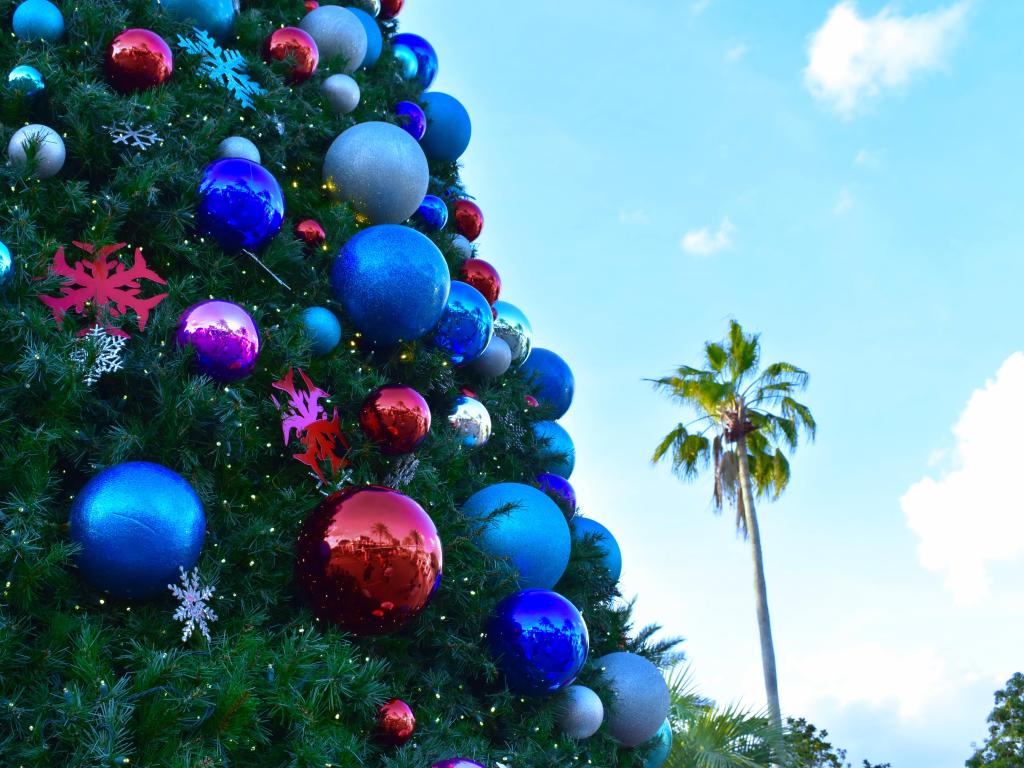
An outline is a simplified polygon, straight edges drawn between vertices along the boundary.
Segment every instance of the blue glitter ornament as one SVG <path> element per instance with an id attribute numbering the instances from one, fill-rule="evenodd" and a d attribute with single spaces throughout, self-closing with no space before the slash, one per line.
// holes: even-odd
<path id="1" fill-rule="evenodd" d="M 537 458 L 541 459 L 543 471 L 569 479 L 575 465 L 575 449 L 571 438 L 564 428 L 555 422 L 549 421 L 542 421 L 534 424 L 533 428 L 534 434 L 539 444 L 539 454 Z"/>
<path id="2" fill-rule="evenodd" d="M 542 404 L 553 410 L 552 418 L 557 419 L 565 415 L 571 404 L 574 393 L 574 376 L 568 364 L 557 354 L 544 348 L 534 348 L 521 367 L 525 379 L 534 385 L 533 393 Z"/>
<path id="3" fill-rule="evenodd" d="M 571 545 L 568 524 L 555 502 L 538 489 L 518 483 L 499 483 L 485 488 L 472 495 L 462 506 L 463 513 L 485 524 L 480 534 L 480 547 L 493 556 L 508 559 L 519 573 L 520 586 L 527 588 L 551 589 L 563 574 L 568 563 Z M 510 507 L 509 511 L 495 514 L 504 507 Z"/>
<path id="4" fill-rule="evenodd" d="M 601 524 L 591 519 L 582 517 L 574 517 L 573 522 L 574 527 L 573 538 L 581 541 L 588 536 L 596 537 L 595 545 L 604 552 L 602 563 L 608 570 L 613 580 L 618 581 L 621 575 L 622 563 L 622 557 L 619 545 L 609 530 Z"/>
<path id="5" fill-rule="evenodd" d="M 206 31 L 219 42 L 225 42 L 232 36 L 236 13 L 236 0 L 155 0 L 155 2 L 177 20 L 193 22 L 194 27 Z"/>
<path id="6" fill-rule="evenodd" d="M 38 69 L 29 65 L 20 65 L 13 68 L 8 76 L 8 84 L 11 89 L 23 94 L 27 97 L 33 97 L 45 90 L 45 83 L 42 75 Z"/>
<path id="7" fill-rule="evenodd" d="M 431 344 L 445 352 L 453 364 L 462 365 L 473 361 L 483 353 L 493 336 L 493 317 L 491 308 L 481 293 L 467 283 L 453 281 L 443 314 L 430 339 Z"/>
<path id="8" fill-rule="evenodd" d="M 63 37 L 65 29 L 64 18 L 59 8 L 48 0 L 24 0 L 15 10 L 12 20 L 13 31 L 16 37 L 22 40 L 35 40 L 40 39 L 52 42 L 57 42 Z"/>
<path id="9" fill-rule="evenodd" d="M 226 251 L 234 253 L 243 250 L 259 250 L 269 243 L 280 230 L 284 219 L 285 205 L 282 189 L 274 177 L 262 166 L 244 158 L 223 158 L 206 166 L 198 190 L 199 202 L 196 212 L 196 224 L 199 232 L 212 238 Z"/>
<path id="10" fill-rule="evenodd" d="M 7 246 L 2 242 L 0 242 L 0 289 L 12 280 L 14 268 L 12 255 Z"/>
<path id="11" fill-rule="evenodd" d="M 471 122 L 468 112 L 460 102 L 450 95 L 439 92 L 429 92 L 422 95 L 420 101 L 427 116 L 428 124 L 426 134 L 420 143 L 428 158 L 435 161 L 454 162 L 467 150 L 471 136 Z"/>
<path id="12" fill-rule="evenodd" d="M 200 500 L 188 482 L 176 472 L 158 464 L 140 461 L 114 465 L 94 476 L 77 495 L 70 511 L 70 537 L 81 548 L 77 558 L 78 567 L 86 581 L 98 588 L 119 597 L 143 597 L 163 592 L 171 582 L 177 582 L 179 568 L 191 569 L 197 562 L 205 537 L 205 514 Z"/>
<path id="13" fill-rule="evenodd" d="M 645 763 L 643 768 L 661 768 L 667 760 L 671 752 L 673 741 L 673 735 L 670 722 L 667 718 L 653 738 L 654 746 Z"/>
<path id="14" fill-rule="evenodd" d="M 426 195 L 414 217 L 414 221 L 429 231 L 442 231 L 446 225 L 448 220 L 448 208 L 446 204 L 441 198 L 434 195 Z"/>
<path id="15" fill-rule="evenodd" d="M 419 339 L 435 327 L 444 311 L 451 283 L 447 265 L 436 245 L 420 232 L 404 226 L 387 224 L 369 227 L 350 239 L 335 258 L 331 270 L 331 282 L 334 295 L 354 325 L 372 345 L 388 347 L 399 342 Z"/>
<path id="16" fill-rule="evenodd" d="M 406 80 L 412 80 L 417 77 L 418 71 L 418 62 L 414 53 L 408 46 L 402 45 L 393 45 L 392 52 L 399 66 L 399 73 L 402 78 Z"/>
<path id="17" fill-rule="evenodd" d="M 407 101 L 400 101 L 395 106 L 394 112 L 398 118 L 398 124 L 414 138 L 418 141 L 425 135 L 426 129 L 426 117 L 421 107 L 413 102 Z"/>
<path id="18" fill-rule="evenodd" d="M 341 325 L 334 313 L 325 307 L 311 307 L 304 310 L 302 314 L 302 322 L 306 333 L 311 341 L 313 354 L 321 357 L 330 354 L 340 342 L 342 333 Z"/>
<path id="19" fill-rule="evenodd" d="M 380 57 L 383 47 L 383 36 L 376 21 L 372 16 L 361 9 L 349 6 L 348 10 L 354 14 L 362 24 L 366 32 L 367 38 L 367 50 L 364 58 L 359 68 L 370 67 L 376 64 Z"/>
<path id="20" fill-rule="evenodd" d="M 487 625 L 487 640 L 498 667 L 503 672 L 509 688 L 518 693 L 533 696 L 541 696 L 553 693 L 571 684 L 586 662 L 589 650 L 589 633 L 581 614 L 572 603 L 557 593 L 540 589 L 529 589 L 511 595 L 499 603 Z"/>
<path id="21" fill-rule="evenodd" d="M 418 35 L 407 33 L 400 33 L 393 38 L 393 44 L 407 46 L 415 56 L 418 66 L 416 77 L 423 90 L 427 90 L 436 78 L 438 70 L 438 58 L 436 52 L 430 43 Z"/>

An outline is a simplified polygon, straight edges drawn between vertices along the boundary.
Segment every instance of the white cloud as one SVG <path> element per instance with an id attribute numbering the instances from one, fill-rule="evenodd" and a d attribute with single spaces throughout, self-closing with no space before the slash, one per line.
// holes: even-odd
<path id="1" fill-rule="evenodd" d="M 837 215 L 843 215 L 849 212 L 852 208 L 854 204 L 854 199 L 852 194 L 849 189 L 844 187 L 840 191 L 836 202 L 833 208 L 833 212 Z"/>
<path id="2" fill-rule="evenodd" d="M 725 57 L 729 61 L 736 61 L 743 57 L 747 51 L 747 46 L 742 42 L 734 45 L 726 51 Z"/>
<path id="3" fill-rule="evenodd" d="M 861 17 L 853 0 L 844 0 L 833 7 L 822 27 L 811 36 L 808 51 L 808 64 L 804 74 L 806 85 L 815 97 L 829 104 L 845 116 L 851 116 L 864 100 L 876 96 L 884 89 L 905 85 L 914 75 L 942 67 L 962 28 L 970 0 L 962 0 L 948 7 L 914 15 L 900 16 L 887 6 L 872 17 Z"/>
<path id="4" fill-rule="evenodd" d="M 693 0 L 690 5 L 691 11 L 695 14 L 699 14 L 706 10 L 711 4 L 711 0 Z"/>
<path id="5" fill-rule="evenodd" d="M 1020 469 L 1019 435 L 1024 431 L 1024 410 L 1019 402 L 1024 388 L 1024 353 L 1016 352 L 1004 362 L 994 378 L 972 394 L 962 415 L 953 429 L 956 445 L 952 457 L 954 467 L 937 478 L 924 477 L 909 488 L 900 501 L 908 526 L 919 538 L 918 554 L 922 564 L 928 569 L 945 574 L 945 584 L 960 602 L 974 602 L 988 594 L 988 566 L 993 563 L 1020 560 L 1024 555 L 1024 502 L 1017 486 Z"/>
<path id="6" fill-rule="evenodd" d="M 732 238 L 735 228 L 727 216 L 721 222 L 717 230 L 713 232 L 707 227 L 689 231 L 682 238 L 681 247 L 686 252 L 702 256 L 710 256 L 731 246 L 733 242 Z"/>

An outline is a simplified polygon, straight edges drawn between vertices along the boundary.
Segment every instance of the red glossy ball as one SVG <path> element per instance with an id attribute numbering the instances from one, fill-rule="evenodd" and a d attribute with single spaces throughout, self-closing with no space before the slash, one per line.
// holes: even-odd
<path id="1" fill-rule="evenodd" d="M 484 225 L 483 213 L 476 203 L 467 199 L 460 199 L 454 203 L 454 216 L 458 232 L 472 242 L 480 236 Z"/>
<path id="2" fill-rule="evenodd" d="M 114 38 L 106 51 L 105 60 L 106 72 L 114 88 L 122 93 L 128 93 L 161 85 L 169 80 L 173 72 L 173 55 L 167 43 L 157 34 L 147 29 L 134 28 L 125 30 Z"/>
<path id="3" fill-rule="evenodd" d="M 404 454 L 414 450 L 426 437 L 430 430 L 431 416 L 429 406 L 421 395 L 412 388 L 401 385 L 386 385 L 372 392 L 363 402 L 359 415 L 359 422 L 366 436 L 378 445 L 383 453 L 390 455 Z"/>
<path id="4" fill-rule="evenodd" d="M 380 18 L 387 19 L 393 18 L 399 14 L 404 4 L 404 0 L 381 0 L 381 7 Z"/>
<path id="5" fill-rule="evenodd" d="M 525 395 L 525 402 L 528 407 L 534 408 L 539 407 L 539 402 L 535 396 L 529 395 Z"/>
<path id="6" fill-rule="evenodd" d="M 493 305 L 499 298 L 501 289 L 501 279 L 495 268 L 488 262 L 481 259 L 471 258 L 464 261 L 460 271 L 460 279 L 470 285 L 482 294 L 489 304 Z"/>
<path id="7" fill-rule="evenodd" d="M 296 224 L 294 230 L 296 237 L 301 240 L 310 248 L 316 248 L 322 246 L 326 241 L 326 233 L 322 226 L 314 219 L 305 219 Z"/>
<path id="8" fill-rule="evenodd" d="M 412 736 L 415 730 L 416 720 L 412 709 L 407 703 L 399 699 L 392 699 L 381 706 L 378 713 L 377 732 L 377 739 L 383 744 L 396 747 L 405 744 Z"/>
<path id="9" fill-rule="evenodd" d="M 297 544 L 296 581 L 313 611 L 319 618 L 359 635 L 375 635 L 392 633 L 407 625 L 425 608 L 440 583 L 442 568 L 442 546 L 435 525 L 425 511 L 412 498 L 380 485 L 359 488 L 348 488 L 324 499 L 302 525 Z"/>
<path id="10" fill-rule="evenodd" d="M 306 31 L 295 27 L 285 27 L 274 30 L 265 41 L 263 49 L 264 60 L 270 63 L 277 61 L 289 61 L 291 68 L 289 74 L 290 81 L 296 83 L 307 80 L 316 71 L 319 60 L 319 52 L 315 41 Z"/>
<path id="11" fill-rule="evenodd" d="M 306 11 L 309 12 L 319 7 L 319 2 L 316 0 L 305 0 L 304 5 Z"/>

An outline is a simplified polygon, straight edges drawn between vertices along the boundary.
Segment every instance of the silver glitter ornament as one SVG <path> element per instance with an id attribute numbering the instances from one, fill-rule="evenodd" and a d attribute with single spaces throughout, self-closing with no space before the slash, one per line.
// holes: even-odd
<path id="1" fill-rule="evenodd" d="M 448 418 L 449 422 L 455 429 L 461 437 L 463 446 L 473 448 L 480 447 L 487 443 L 491 435 L 492 425 L 490 416 L 485 406 L 479 401 L 474 398 L 466 396 L 460 396 Z"/>
<path id="2" fill-rule="evenodd" d="M 561 692 L 557 717 L 557 723 L 564 733 L 571 738 L 579 740 L 586 739 L 594 735 L 600 727 L 604 719 L 604 706 L 598 695 L 591 689 L 581 685 L 572 685 Z"/>
<path id="3" fill-rule="evenodd" d="M 368 41 L 366 30 L 356 15 L 346 8 L 334 5 L 322 5 L 310 12 L 301 20 L 299 27 L 310 35 L 316 42 L 321 62 L 327 62 L 339 55 L 343 63 L 343 71 L 347 73 L 354 72 L 361 64 L 366 56 Z"/>
<path id="4" fill-rule="evenodd" d="M 473 247 L 471 243 L 465 236 L 458 234 L 452 238 L 452 244 L 459 256 L 465 259 L 475 258 L 475 255 Z"/>
<path id="5" fill-rule="evenodd" d="M 334 114 L 343 115 L 348 114 L 358 107 L 361 95 L 358 83 L 350 76 L 343 74 L 334 74 L 325 79 L 322 84 L 321 89 Z"/>
<path id="6" fill-rule="evenodd" d="M 667 716 L 670 704 L 670 693 L 660 670 L 647 659 L 629 652 L 615 652 L 598 659 L 595 663 L 603 678 L 614 694 L 614 699 L 609 705 L 605 718 L 608 733 L 622 745 L 628 747 L 635 747 L 651 739 L 658 731 Z"/>
<path id="7" fill-rule="evenodd" d="M 248 160 L 257 164 L 261 164 L 261 156 L 258 148 L 253 142 L 246 138 L 238 136 L 230 136 L 219 143 L 217 150 L 217 158 L 240 158 Z"/>
<path id="8" fill-rule="evenodd" d="M 30 154 L 36 162 L 34 176 L 42 179 L 54 177 L 62 168 L 66 158 L 65 144 L 59 134 L 51 128 L 38 124 L 32 124 L 21 128 L 11 137 L 8 147 L 8 158 L 15 167 L 27 165 Z"/>
<path id="9" fill-rule="evenodd" d="M 519 366 L 525 361 L 531 352 L 533 333 L 531 325 L 525 315 L 516 306 L 504 301 L 499 300 L 492 305 L 497 314 L 494 323 L 494 335 L 504 340 L 510 348 L 512 356 L 512 365 Z"/>
<path id="10" fill-rule="evenodd" d="M 495 334 L 482 354 L 467 366 L 469 370 L 484 378 L 496 378 L 504 374 L 511 367 L 512 357 L 512 352 L 507 342 Z"/>

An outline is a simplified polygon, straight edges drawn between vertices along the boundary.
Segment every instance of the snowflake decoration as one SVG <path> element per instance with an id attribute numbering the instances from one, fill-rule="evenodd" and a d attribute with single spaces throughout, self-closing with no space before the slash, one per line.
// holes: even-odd
<path id="1" fill-rule="evenodd" d="M 158 142 L 162 144 L 163 140 L 155 131 L 152 125 L 146 124 L 137 129 L 125 121 L 118 121 L 110 125 L 101 126 L 106 129 L 110 135 L 114 144 L 123 144 L 130 148 L 137 148 L 144 151 Z"/>
<path id="2" fill-rule="evenodd" d="M 122 353 L 128 337 L 110 334 L 101 325 L 96 325 L 82 338 L 77 343 L 77 348 L 70 353 L 70 360 L 85 369 L 83 382 L 90 387 L 104 374 L 119 371 L 123 366 Z"/>
<path id="3" fill-rule="evenodd" d="M 293 458 L 306 465 L 315 473 L 321 483 L 326 482 L 320 463 L 328 462 L 334 476 L 349 463 L 344 457 L 350 447 L 340 429 L 340 418 L 336 407 L 330 420 L 319 400 L 331 396 L 314 384 L 301 368 L 299 373 L 305 385 L 305 391 L 299 391 L 294 381 L 294 370 L 290 368 L 285 378 L 272 383 L 273 387 L 288 394 L 288 401 L 283 405 L 272 395 L 271 400 L 282 413 L 282 425 L 284 442 L 286 446 L 291 442 L 293 430 L 296 438 L 301 440 L 306 450 L 302 453 L 294 454 Z"/>
<path id="4" fill-rule="evenodd" d="M 216 590 L 213 586 L 199 587 L 198 566 L 189 574 L 179 565 L 180 577 L 183 586 L 167 584 L 168 588 L 180 603 L 173 615 L 174 619 L 184 622 L 182 634 L 182 642 L 186 642 L 197 627 L 209 643 L 211 639 L 208 624 L 217 620 L 217 615 L 208 604 Z"/>
<path id="5" fill-rule="evenodd" d="M 526 430 L 520 422 L 516 414 L 512 412 L 508 412 L 499 417 L 499 421 L 504 427 L 506 443 L 515 450 L 523 450 L 524 446 L 522 441 L 526 434 Z"/>
<path id="6" fill-rule="evenodd" d="M 404 456 L 397 462 L 395 467 L 385 480 L 384 484 L 389 487 L 397 489 L 408 485 L 414 480 L 420 461 L 416 458 L 412 456 Z"/>
<path id="7" fill-rule="evenodd" d="M 194 27 L 194 37 L 178 36 L 177 41 L 179 46 L 189 53 L 201 56 L 200 72 L 215 82 L 227 88 L 241 105 L 246 108 L 255 108 L 251 96 L 265 93 L 264 89 L 246 75 L 247 63 L 243 55 L 237 50 L 224 50 L 217 45 L 207 32 Z"/>

